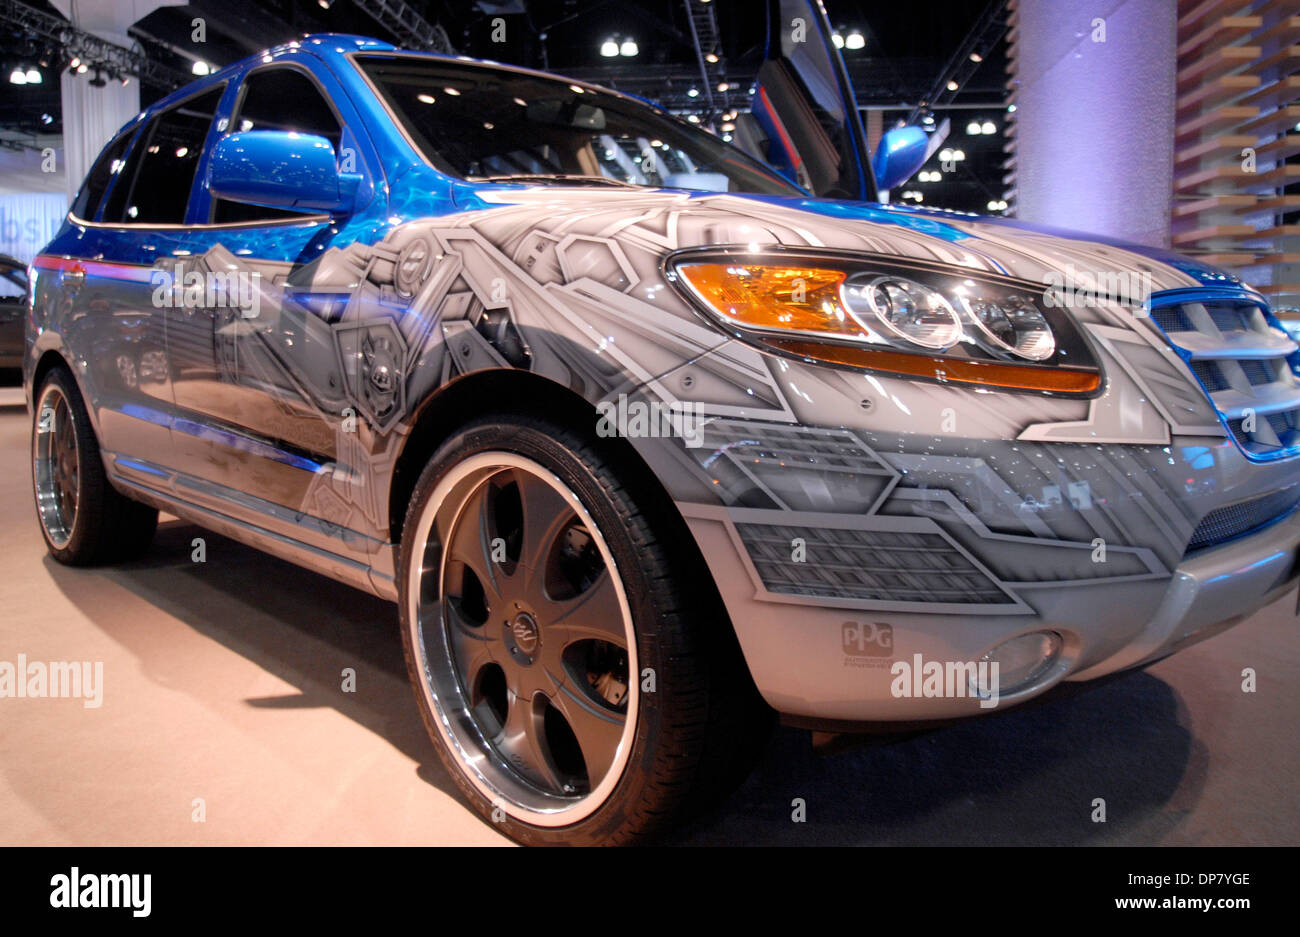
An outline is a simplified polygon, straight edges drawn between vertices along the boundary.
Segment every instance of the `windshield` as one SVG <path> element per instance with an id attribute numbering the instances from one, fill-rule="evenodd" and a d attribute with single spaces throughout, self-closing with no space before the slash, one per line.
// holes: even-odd
<path id="1" fill-rule="evenodd" d="M 446 174 L 466 179 L 537 181 L 552 178 L 564 183 L 647 186 L 780 195 L 805 194 L 758 162 L 704 130 L 661 113 L 637 101 L 564 81 L 525 73 L 422 56 L 362 55 L 355 59 L 431 164 Z"/>

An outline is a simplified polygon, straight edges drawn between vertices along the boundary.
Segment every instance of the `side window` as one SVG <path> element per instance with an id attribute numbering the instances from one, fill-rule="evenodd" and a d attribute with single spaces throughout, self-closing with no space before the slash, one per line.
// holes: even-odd
<path id="1" fill-rule="evenodd" d="M 291 131 L 322 136 L 330 141 L 337 155 L 341 144 L 342 128 L 330 105 L 312 80 L 300 70 L 289 67 L 275 67 L 253 72 L 245 79 L 240 103 L 230 126 L 231 131 L 270 130 Z M 212 221 L 222 223 L 299 217 L 301 213 L 283 209 L 263 207 L 214 198 Z"/>
<path id="2" fill-rule="evenodd" d="M 109 143 L 104 149 L 88 174 L 70 210 L 73 215 L 84 220 L 93 220 L 96 211 L 110 183 L 120 172 L 124 165 L 125 152 L 136 129 L 134 126 L 129 130 L 123 133 Z"/>
<path id="3" fill-rule="evenodd" d="M 139 137 L 109 196 L 102 218 L 105 222 L 164 224 L 184 224 L 191 189 L 213 117 L 224 91 L 223 85 L 166 110 L 150 120 Z"/>

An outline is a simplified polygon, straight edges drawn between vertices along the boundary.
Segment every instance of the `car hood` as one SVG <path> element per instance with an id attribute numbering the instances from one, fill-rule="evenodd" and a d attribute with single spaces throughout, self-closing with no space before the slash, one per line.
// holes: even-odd
<path id="1" fill-rule="evenodd" d="M 960 266 L 1043 283 L 1072 283 L 1085 290 L 1090 280 L 1118 275 L 1140 279 L 1146 292 L 1211 286 L 1240 287 L 1242 282 L 1232 274 L 1171 251 L 1100 236 L 963 212 L 802 197 L 725 194 L 637 188 L 573 187 L 546 185 L 465 185 L 455 197 L 465 210 L 511 206 L 527 213 L 544 211 L 546 228 L 578 215 L 607 214 L 611 228 L 634 238 L 636 231 L 649 226 L 667 249 L 728 245 L 845 250 Z"/>

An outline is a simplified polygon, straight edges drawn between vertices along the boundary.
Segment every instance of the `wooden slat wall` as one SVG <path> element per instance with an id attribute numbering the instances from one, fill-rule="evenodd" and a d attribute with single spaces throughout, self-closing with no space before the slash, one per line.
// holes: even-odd
<path id="1" fill-rule="evenodd" d="M 1007 155 L 1001 167 L 1006 171 L 1003 180 L 1004 189 L 1003 198 L 1009 206 L 1003 215 L 1016 216 L 1018 190 L 1016 176 L 1017 122 L 1018 114 L 1010 108 L 1016 104 L 1019 84 L 1018 69 L 1019 12 L 1017 0 L 1009 0 L 1007 10 L 1008 31 L 1006 35 L 1007 47 L 1006 66 L 1007 78 L 1005 86 L 1007 92 L 1006 101 L 1008 111 L 1005 116 L 1005 125 L 1003 150 Z"/>
<path id="2" fill-rule="evenodd" d="M 1300 130 L 1300 0 L 1178 0 L 1176 133 L 1171 242 L 1177 249 L 1229 268 L 1266 293 L 1280 310 L 1300 306 L 1300 177 Z M 1250 168 L 1243 150 L 1253 154 L 1255 165 Z"/>

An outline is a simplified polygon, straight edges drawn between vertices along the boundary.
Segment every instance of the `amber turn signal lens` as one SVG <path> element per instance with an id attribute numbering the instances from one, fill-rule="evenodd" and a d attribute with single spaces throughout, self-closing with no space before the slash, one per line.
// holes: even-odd
<path id="1" fill-rule="evenodd" d="M 787 330 L 866 338 L 866 334 L 854 318 L 846 312 L 840 300 L 840 287 L 848 275 L 843 271 L 810 267 L 736 264 L 732 263 L 692 263 L 679 266 L 676 270 L 713 309 L 741 328 Z"/>

